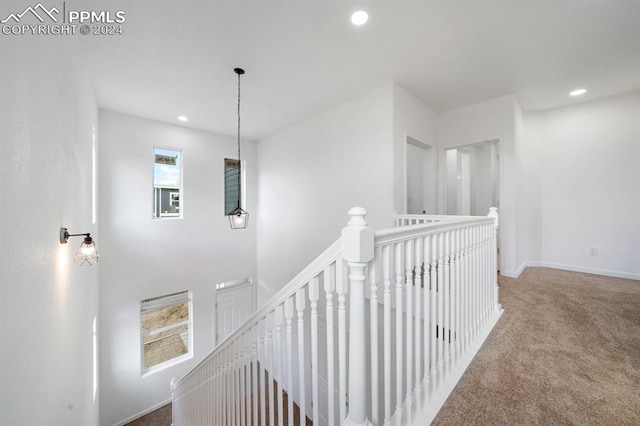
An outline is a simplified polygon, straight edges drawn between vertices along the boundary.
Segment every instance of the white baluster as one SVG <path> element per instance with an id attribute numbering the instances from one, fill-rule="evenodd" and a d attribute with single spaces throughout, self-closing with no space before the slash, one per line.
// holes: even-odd
<path id="1" fill-rule="evenodd" d="M 221 400 L 220 403 L 220 422 L 221 426 L 228 424 L 229 420 L 227 415 L 228 403 L 228 390 L 226 384 L 227 380 L 226 373 L 226 357 L 227 355 L 225 349 L 221 353 L 219 363 L 219 384 Z"/>
<path id="2" fill-rule="evenodd" d="M 469 345 L 473 342 L 475 335 L 475 306 L 476 264 L 477 264 L 475 246 L 475 230 L 472 225 L 469 229 L 469 259 L 470 263 L 469 272 L 469 334 L 468 339 Z"/>
<path id="3" fill-rule="evenodd" d="M 240 352 L 240 369 L 239 373 L 240 407 L 240 412 L 241 426 L 247 425 L 245 416 L 246 414 L 246 399 L 245 376 L 245 360 L 246 354 L 244 346 L 244 340 L 241 336 L 240 340 L 240 344 L 242 349 Z"/>
<path id="4" fill-rule="evenodd" d="M 302 425 L 306 424 L 306 411 L 305 378 L 305 373 L 304 334 L 304 312 L 306 304 L 305 297 L 305 289 L 304 287 L 296 291 L 296 302 L 297 322 L 298 362 L 299 392 L 300 397 L 299 402 L 300 418 L 299 416 L 300 424 Z"/>
<path id="5" fill-rule="evenodd" d="M 406 387 L 405 404 L 406 421 L 409 425 L 412 420 L 413 388 L 413 330 L 413 306 L 414 284 L 414 277 L 415 269 L 414 267 L 413 240 L 407 240 L 405 243 L 405 251 L 404 255 L 405 265 L 405 283 L 406 289 L 405 293 L 406 299 L 406 337 L 405 360 Z"/>
<path id="6" fill-rule="evenodd" d="M 206 374 L 205 393 L 203 400 L 204 401 L 205 415 L 205 422 L 208 424 L 214 424 L 213 408 L 213 404 L 211 402 L 215 396 L 213 390 L 214 376 L 212 372 L 213 370 L 212 363 L 212 359 L 210 358 L 206 361 L 205 370 Z"/>
<path id="7" fill-rule="evenodd" d="M 438 235 L 436 234 L 431 237 L 431 252 L 430 257 L 431 261 L 430 274 L 430 351 L 430 381 L 429 396 L 431 397 L 437 388 L 437 359 L 438 337 L 437 310 L 437 290 L 438 286 L 437 265 L 437 247 Z"/>
<path id="8" fill-rule="evenodd" d="M 474 341 L 477 334 L 478 326 L 478 279 L 479 271 L 478 264 L 479 266 L 478 251 L 478 231 L 477 226 L 472 226 L 473 252 L 473 258 L 472 281 L 472 302 L 473 306 L 472 311 L 472 338 Z"/>
<path id="9" fill-rule="evenodd" d="M 438 367 L 437 380 L 438 387 L 442 383 L 444 372 L 444 336 L 445 332 L 444 327 L 444 299 L 445 289 L 444 285 L 445 279 L 445 267 L 444 269 L 445 259 L 444 234 L 442 233 L 437 234 L 438 240 L 438 252 L 437 271 L 438 283 L 437 287 L 438 299 L 438 319 L 437 323 L 438 327 L 438 344 L 437 363 Z"/>
<path id="10" fill-rule="evenodd" d="M 379 402 L 378 379 L 379 363 L 378 354 L 379 352 L 378 343 L 378 271 L 377 264 L 380 259 L 380 254 L 369 263 L 369 288 L 370 302 L 369 306 L 370 314 L 369 318 L 370 336 L 370 350 L 371 364 L 370 368 L 371 386 L 371 422 L 376 425 L 378 424 L 379 414 Z"/>
<path id="11" fill-rule="evenodd" d="M 444 307 L 443 341 L 445 350 L 444 357 L 444 364 L 445 377 L 447 376 L 450 370 L 450 342 L 451 324 L 450 319 L 451 311 L 450 302 L 451 304 L 450 290 L 450 238 L 451 234 L 449 230 L 444 233 L 444 248 L 445 252 L 444 259 Z"/>
<path id="12" fill-rule="evenodd" d="M 339 422 L 342 423 L 347 418 L 347 367 L 346 363 L 347 357 L 346 334 L 346 295 L 349 281 L 345 279 L 344 275 L 343 260 L 339 258 L 336 264 L 336 292 L 338 296 L 338 321 L 339 355 L 338 359 L 339 381 Z"/>
<path id="13" fill-rule="evenodd" d="M 311 323 L 311 364 L 312 368 L 311 372 L 312 390 L 312 420 L 314 424 L 319 424 L 319 412 L 318 395 L 319 397 L 318 380 L 319 367 L 318 358 L 318 313 L 317 308 L 319 297 L 319 277 L 315 276 L 309 283 L 309 298 L 311 314 L 310 313 Z"/>
<path id="14" fill-rule="evenodd" d="M 453 232 L 454 240 L 454 258 L 453 273 L 454 279 L 453 292 L 454 304 L 453 329 L 453 335 L 454 343 L 453 347 L 454 359 L 454 364 L 456 364 L 460 356 L 460 341 L 461 308 L 461 283 L 460 252 L 461 242 L 460 240 L 461 230 L 457 229 Z"/>
<path id="15" fill-rule="evenodd" d="M 241 350 L 240 343 L 237 339 L 234 344 L 235 360 L 234 374 L 235 386 L 236 408 L 236 422 L 242 426 L 242 422 L 241 407 L 241 382 L 240 378 L 241 356 Z"/>
<path id="16" fill-rule="evenodd" d="M 201 381 L 201 375 L 202 371 L 200 369 L 193 375 L 194 379 L 194 386 L 195 391 L 193 393 L 192 391 L 194 404 L 193 407 L 193 411 L 196 421 L 201 421 L 200 416 L 200 405 L 199 401 L 198 394 L 200 390 L 199 385 Z"/>
<path id="17" fill-rule="evenodd" d="M 253 408 L 252 413 L 253 421 L 253 425 L 256 426 L 258 425 L 259 416 L 258 405 L 258 398 L 259 394 L 258 389 L 258 357 L 257 350 L 258 346 L 257 341 L 258 340 L 257 333 L 258 331 L 256 326 L 250 332 L 253 340 L 251 349 L 252 351 L 252 398 Z"/>
<path id="18" fill-rule="evenodd" d="M 471 305 L 472 263 L 471 240 L 471 228 L 467 226 L 464 230 L 465 245 L 464 282 L 464 292 L 463 296 L 464 302 L 464 310 L 463 308 L 464 318 L 463 341 L 465 350 L 467 349 L 470 341 L 471 325 Z"/>
<path id="19" fill-rule="evenodd" d="M 234 383 L 235 375 L 235 356 L 234 345 L 232 344 L 228 346 L 228 352 L 229 364 L 228 375 L 229 397 L 229 417 L 234 425 L 236 424 L 235 409 L 236 400 L 235 389 L 235 381 Z"/>
<path id="20" fill-rule="evenodd" d="M 490 238 L 489 232 L 491 225 L 483 225 L 484 233 L 484 258 L 482 264 L 483 264 L 484 274 L 484 321 L 486 325 L 489 319 L 489 312 L 491 312 L 491 269 L 489 269 L 491 253 Z"/>
<path id="21" fill-rule="evenodd" d="M 489 225 L 485 225 L 481 228 L 483 228 L 483 296 L 483 329 L 489 318 L 488 316 L 490 307 L 489 300 L 490 300 L 489 293 L 491 290 L 490 280 L 489 257 Z"/>
<path id="22" fill-rule="evenodd" d="M 273 339 L 274 317 L 273 311 L 267 315 L 266 324 L 266 338 L 267 346 L 266 350 L 267 354 L 267 358 L 266 365 L 268 366 L 267 375 L 268 400 L 269 408 L 268 412 L 269 414 L 269 422 L 270 426 L 275 426 L 275 406 L 274 389 L 273 385 L 274 381 L 274 356 Z"/>
<path id="23" fill-rule="evenodd" d="M 390 248 L 389 244 L 382 247 L 382 261 L 384 280 L 384 291 L 383 295 L 384 311 L 383 317 L 384 325 L 384 394 L 384 425 L 387 426 L 391 425 L 392 407 L 392 401 L 391 364 L 391 269 Z"/>
<path id="24" fill-rule="evenodd" d="M 374 256 L 374 231 L 368 227 L 365 219 L 366 211 L 362 208 L 356 207 L 349 211 L 350 219 L 347 226 L 342 231 L 342 244 L 343 258 L 348 262 L 349 276 L 350 310 L 349 315 L 349 406 L 348 415 L 345 425 L 370 425 L 367 415 L 367 371 L 366 338 L 365 295 L 365 284 L 366 278 L 365 271 L 367 264 Z"/>
<path id="25" fill-rule="evenodd" d="M 230 367 L 230 378 L 231 398 L 232 402 L 231 409 L 232 414 L 231 416 L 232 420 L 232 424 L 237 424 L 239 420 L 237 416 L 237 402 L 238 400 L 236 390 L 236 364 L 237 360 L 236 356 L 235 343 L 234 343 L 229 346 L 230 350 L 230 356 L 231 360 Z"/>
<path id="26" fill-rule="evenodd" d="M 221 423 L 224 425 L 229 424 L 229 419 L 227 415 L 227 408 L 229 403 L 228 398 L 228 390 L 226 376 L 226 364 L 227 358 L 226 349 L 224 349 L 221 356 L 220 367 L 221 373 L 220 386 L 222 390 L 221 393 L 221 406 L 222 411 L 221 415 L 222 419 Z"/>
<path id="27" fill-rule="evenodd" d="M 283 426 L 284 422 L 283 395 L 283 384 L 282 351 L 282 335 L 283 313 L 284 305 L 278 305 L 274 311 L 275 331 L 274 339 L 275 343 L 274 349 L 275 357 L 275 369 L 277 384 L 277 403 L 278 425 Z"/>
<path id="28" fill-rule="evenodd" d="M 266 348 L 265 341 L 265 320 L 263 319 L 258 322 L 258 332 L 259 350 L 258 352 L 260 368 L 259 377 L 260 411 L 261 425 L 265 426 L 267 423 L 267 416 L 266 412 L 267 400 L 266 396 L 267 386 L 265 379 Z"/>
<path id="29" fill-rule="evenodd" d="M 482 278 L 481 265 L 482 256 L 481 249 L 481 227 L 476 225 L 474 228 L 475 244 L 475 271 L 474 276 L 475 280 L 474 289 L 475 317 L 474 324 L 474 336 L 477 336 L 480 329 L 481 323 L 482 298 L 481 297 Z"/>
<path id="30" fill-rule="evenodd" d="M 329 426 L 335 424 L 335 411 L 334 406 L 335 402 L 334 395 L 335 383 L 334 344 L 334 320 L 333 293 L 335 289 L 335 263 L 333 263 L 323 271 L 323 280 L 326 303 L 326 322 L 327 372 L 327 390 L 328 410 L 327 417 Z"/>
<path id="31" fill-rule="evenodd" d="M 423 288 L 423 339 L 423 388 L 425 391 L 425 395 L 424 400 L 427 401 L 429 396 L 430 380 L 430 337 L 431 333 L 430 316 L 430 311 L 429 307 L 431 290 L 430 292 L 430 268 L 431 236 L 428 236 L 423 239 L 423 259 L 422 261 L 424 265 Z"/>
<path id="32" fill-rule="evenodd" d="M 221 394 L 219 388 L 219 379 L 218 360 L 215 356 L 213 367 L 213 383 L 212 392 L 210 396 L 212 403 L 211 413 L 213 417 L 213 425 L 220 425 L 220 417 L 219 419 L 220 411 L 219 405 L 220 403 L 220 398 Z"/>
<path id="33" fill-rule="evenodd" d="M 478 330 L 482 330 L 484 323 L 484 312 L 485 308 L 484 301 L 484 296 L 485 282 L 484 277 L 485 267 L 484 257 L 485 253 L 484 234 L 484 226 L 478 226 L 479 240 L 480 240 L 479 247 L 479 272 L 478 276 L 479 282 L 479 323 Z"/>
<path id="34" fill-rule="evenodd" d="M 404 284 L 402 254 L 402 243 L 397 243 L 394 245 L 395 267 L 396 313 L 396 333 L 395 337 L 396 353 L 396 410 L 394 422 L 401 425 L 402 421 L 404 408 L 403 401 L 403 351 L 404 346 L 403 337 L 403 290 Z"/>
<path id="35" fill-rule="evenodd" d="M 415 412 L 419 412 L 422 406 L 422 381 L 420 376 L 421 368 L 421 327 L 422 317 L 421 308 L 422 310 L 421 296 L 423 284 L 423 259 L 422 257 L 423 241 L 422 237 L 415 240 L 414 257 L 414 268 L 415 272 L 414 291 L 415 308 L 414 317 L 414 368 L 414 393 L 417 404 Z"/>
<path id="36" fill-rule="evenodd" d="M 288 403 L 288 425 L 294 425 L 293 400 L 293 362 L 294 358 L 293 347 L 293 329 L 292 322 L 294 314 L 294 301 L 293 297 L 289 297 L 285 302 L 284 306 L 284 310 L 286 325 L 286 331 L 287 341 L 286 345 L 287 361 L 287 381 Z"/>

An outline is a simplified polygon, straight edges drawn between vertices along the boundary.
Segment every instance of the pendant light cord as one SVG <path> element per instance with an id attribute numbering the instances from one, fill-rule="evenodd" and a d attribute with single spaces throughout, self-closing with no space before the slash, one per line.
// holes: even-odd
<path id="1" fill-rule="evenodd" d="M 238 185 L 238 194 L 237 207 L 240 208 L 241 190 L 241 164 L 240 141 L 240 101 L 241 97 L 240 84 L 240 79 L 241 73 L 238 73 L 238 130 L 237 134 L 238 154 L 238 173 L 237 177 Z"/>

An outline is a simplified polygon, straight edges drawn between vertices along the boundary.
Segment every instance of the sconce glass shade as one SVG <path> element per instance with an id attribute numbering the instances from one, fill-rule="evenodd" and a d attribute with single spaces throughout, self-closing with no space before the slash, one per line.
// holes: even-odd
<path id="1" fill-rule="evenodd" d="M 81 244 L 74 257 L 74 264 L 81 266 L 90 266 L 98 262 L 99 256 L 96 246 L 91 237 L 85 237 L 83 243 Z"/>
<path id="2" fill-rule="evenodd" d="M 248 223 L 249 214 L 244 210 L 238 206 L 228 214 L 229 222 L 230 220 L 230 225 L 232 229 L 243 229 L 247 227 Z"/>
<path id="3" fill-rule="evenodd" d="M 81 266 L 90 266 L 98 262 L 99 255 L 95 244 L 89 233 L 84 234 L 70 234 L 67 228 L 60 228 L 59 238 L 60 244 L 67 244 L 69 237 L 76 236 L 83 236 L 84 238 L 82 243 L 74 256 L 74 264 Z"/>

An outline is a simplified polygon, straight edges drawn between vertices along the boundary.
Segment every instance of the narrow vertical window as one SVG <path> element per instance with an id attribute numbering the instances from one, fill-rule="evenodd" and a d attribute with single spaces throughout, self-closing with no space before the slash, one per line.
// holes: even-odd
<path id="1" fill-rule="evenodd" d="M 153 207 L 153 218 L 182 217 L 182 199 L 181 195 L 182 191 L 182 151 L 160 148 L 154 148 L 154 184 Z"/>
<path id="2" fill-rule="evenodd" d="M 92 130 L 92 224 L 96 224 L 97 216 L 97 157 L 96 134 L 95 125 Z"/>
<path id="3" fill-rule="evenodd" d="M 240 207 L 244 209 L 244 188 L 243 163 L 236 159 L 224 159 L 224 174 L 225 196 L 224 215 L 227 215 L 238 206 L 238 200 L 240 200 Z"/>

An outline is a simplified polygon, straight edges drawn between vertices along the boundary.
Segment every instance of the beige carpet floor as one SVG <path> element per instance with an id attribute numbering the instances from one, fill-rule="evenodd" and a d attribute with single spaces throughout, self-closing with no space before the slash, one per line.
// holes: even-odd
<path id="1" fill-rule="evenodd" d="M 543 268 L 527 268 L 519 279 L 499 277 L 500 297 L 505 312 L 434 421 L 433 425 L 640 425 L 640 282 Z"/>

